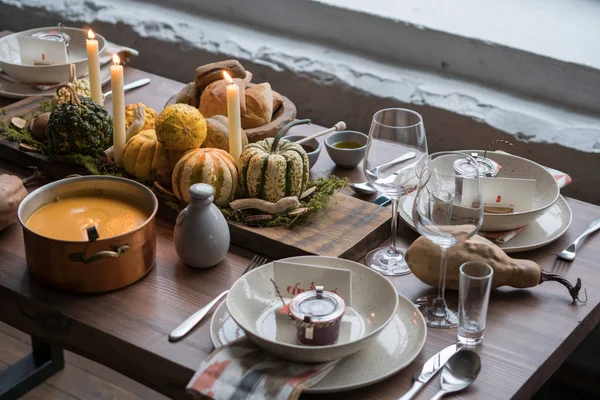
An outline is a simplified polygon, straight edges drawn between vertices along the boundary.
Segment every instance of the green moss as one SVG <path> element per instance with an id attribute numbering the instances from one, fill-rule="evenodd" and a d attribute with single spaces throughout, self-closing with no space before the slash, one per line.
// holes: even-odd
<path id="1" fill-rule="evenodd" d="M 53 108 L 53 105 L 51 100 L 45 100 L 41 102 L 38 109 L 39 111 L 39 113 L 51 112 Z"/>
<path id="2" fill-rule="evenodd" d="M 0 122 L 0 137 L 2 137 L 12 141 L 15 141 L 29 145 L 41 151 L 41 153 L 46 154 L 47 148 L 44 143 L 39 141 L 33 137 L 29 128 L 29 120 L 24 128 L 20 129 L 16 127 L 7 119 L 2 119 Z"/>

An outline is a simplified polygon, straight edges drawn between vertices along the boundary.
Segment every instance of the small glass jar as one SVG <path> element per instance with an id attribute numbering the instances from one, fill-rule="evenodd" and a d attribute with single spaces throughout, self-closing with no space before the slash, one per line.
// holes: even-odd
<path id="1" fill-rule="evenodd" d="M 64 42 L 68 53 L 71 40 L 70 36 L 66 33 L 61 30 L 64 28 L 64 24 L 59 24 L 57 29 L 53 29 L 51 30 L 38 32 L 31 35 L 32 37 L 43 40 L 56 41 L 60 42 Z"/>
<path id="2" fill-rule="evenodd" d="M 499 173 L 500 169 L 500 165 L 493 160 L 479 156 L 475 153 L 470 155 L 476 160 L 479 177 L 497 177 Z M 455 160 L 453 166 L 455 171 L 460 174 L 467 176 L 474 176 L 475 166 L 466 158 L 462 158 Z"/>
<path id="3" fill-rule="evenodd" d="M 345 302 L 340 296 L 332 292 L 325 291 L 323 286 L 316 286 L 315 290 L 301 293 L 294 297 L 290 303 L 289 314 L 291 318 L 295 323 L 297 327 L 297 339 L 301 344 L 311 346 L 322 346 L 335 344 L 338 340 L 341 320 L 345 311 Z"/>

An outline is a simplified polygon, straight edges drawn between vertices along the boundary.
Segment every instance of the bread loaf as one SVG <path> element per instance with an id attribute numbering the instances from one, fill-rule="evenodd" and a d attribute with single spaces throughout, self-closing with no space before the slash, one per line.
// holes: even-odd
<path id="1" fill-rule="evenodd" d="M 273 111 L 273 92 L 269 83 L 263 83 L 250 87 L 246 91 L 246 108 L 245 112 L 242 112 L 241 119 L 242 129 L 248 129 L 255 128 L 271 122 Z"/>
<path id="2" fill-rule="evenodd" d="M 246 72 L 243 66 L 236 60 L 227 60 L 219 62 L 203 65 L 198 67 L 195 72 L 195 86 L 197 91 L 201 93 L 213 82 L 223 79 L 223 71 L 227 71 L 231 78 L 246 78 Z"/>
<path id="3" fill-rule="evenodd" d="M 200 98 L 199 110 L 205 118 L 208 118 L 215 115 L 222 115 L 227 116 L 227 85 L 229 84 L 225 79 L 210 83 L 203 92 Z M 245 89 L 242 79 L 237 78 L 233 80 L 240 88 L 240 111 L 242 115 L 246 112 Z"/>

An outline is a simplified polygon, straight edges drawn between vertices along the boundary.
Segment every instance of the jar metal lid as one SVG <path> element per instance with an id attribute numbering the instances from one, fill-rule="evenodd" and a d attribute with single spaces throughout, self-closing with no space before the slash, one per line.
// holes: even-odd
<path id="1" fill-rule="evenodd" d="M 500 165 L 496 162 L 488 158 L 484 158 L 476 154 L 472 154 L 472 157 L 477 161 L 477 167 L 474 166 L 472 162 L 468 158 L 463 158 L 455 160 L 453 164 L 454 170 L 458 173 L 462 175 L 469 176 L 473 176 L 475 173 L 475 169 L 477 168 L 479 177 L 496 177 L 499 173 L 500 169 Z"/>
<path id="2" fill-rule="evenodd" d="M 323 286 L 316 286 L 315 290 L 301 293 L 294 297 L 290 304 L 290 315 L 293 319 L 307 323 L 314 324 L 319 324 L 332 322 L 338 319 L 344 314 L 345 308 L 345 302 L 340 296 L 332 292 L 323 290 Z"/>
<path id="3" fill-rule="evenodd" d="M 32 37 L 39 39 L 60 42 L 64 42 L 68 49 L 71 39 L 69 35 L 63 32 L 56 30 L 51 31 L 39 32 L 32 35 Z"/>

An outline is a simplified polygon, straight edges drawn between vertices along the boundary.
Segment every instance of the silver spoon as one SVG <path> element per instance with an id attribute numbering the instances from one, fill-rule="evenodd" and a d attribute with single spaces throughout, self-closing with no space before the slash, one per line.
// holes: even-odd
<path id="1" fill-rule="evenodd" d="M 472 384 L 479 374 L 481 367 L 481 361 L 478 354 L 470 350 L 464 350 L 456 353 L 448 360 L 442 371 L 440 381 L 441 388 L 430 400 L 439 400 L 446 394 L 460 391 Z"/>
<path id="2" fill-rule="evenodd" d="M 377 192 L 377 189 L 368 181 L 364 182 L 356 183 L 349 183 L 349 187 L 358 193 L 369 195 Z M 409 152 L 387 163 L 381 165 L 367 172 L 374 176 L 377 176 L 377 172 L 381 169 L 391 165 L 395 164 L 412 159 L 416 156 L 416 152 Z M 395 173 L 391 175 L 398 175 Z"/>

